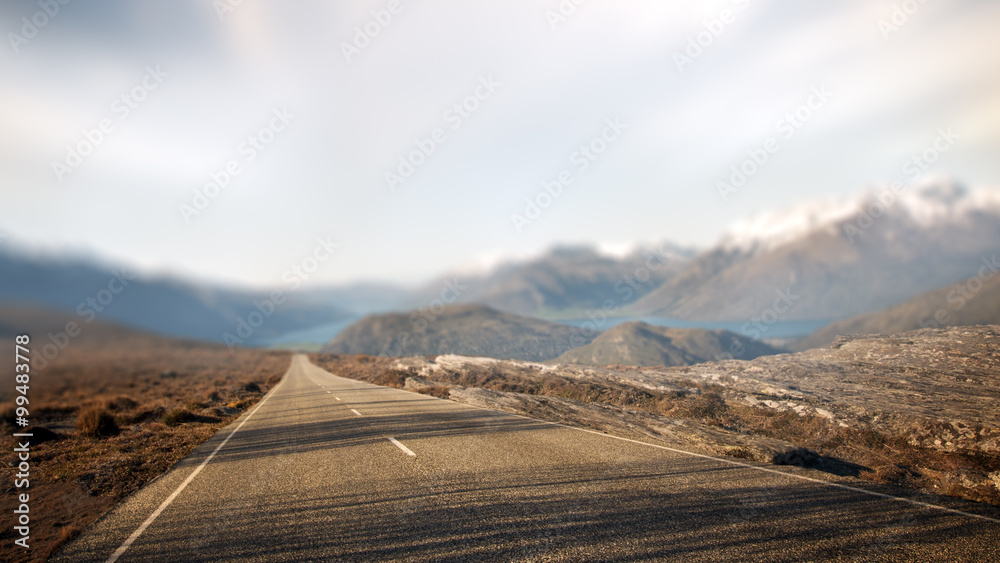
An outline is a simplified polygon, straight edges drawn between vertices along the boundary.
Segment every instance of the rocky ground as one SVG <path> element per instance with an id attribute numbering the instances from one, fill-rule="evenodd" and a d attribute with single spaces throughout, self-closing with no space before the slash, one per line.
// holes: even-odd
<path id="1" fill-rule="evenodd" d="M 795 465 L 1000 505 L 1000 325 L 919 330 L 890 336 L 875 335 L 840 338 L 832 347 L 745 361 L 732 360 L 669 368 L 557 365 L 447 355 L 396 359 L 359 356 L 319 355 L 314 361 L 343 375 L 448 398 L 462 402 L 716 454 L 734 456 L 769 463 Z"/>

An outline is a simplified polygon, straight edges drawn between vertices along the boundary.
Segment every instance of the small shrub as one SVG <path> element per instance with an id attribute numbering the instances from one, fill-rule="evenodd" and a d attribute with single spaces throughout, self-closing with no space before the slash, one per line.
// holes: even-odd
<path id="1" fill-rule="evenodd" d="M 870 470 L 865 470 L 860 473 L 861 478 L 871 480 L 881 484 L 897 483 L 902 481 L 912 474 L 905 466 L 894 463 L 887 463 Z"/>
<path id="2" fill-rule="evenodd" d="M 754 460 L 755 458 L 754 452 L 748 448 L 740 446 L 741 447 L 734 447 L 728 448 L 724 451 L 725 455 L 736 458 L 743 459 Z"/>
<path id="3" fill-rule="evenodd" d="M 105 408 L 99 407 L 89 407 L 80 412 L 77 419 L 77 428 L 81 434 L 96 437 L 106 437 L 118 434 L 120 430 L 114 417 Z"/>
<path id="4" fill-rule="evenodd" d="M 260 393 L 261 391 L 259 384 L 255 382 L 251 382 L 244 385 L 243 390 L 249 392 Z"/>
<path id="5" fill-rule="evenodd" d="M 402 388 L 405 383 L 405 378 L 415 376 L 417 374 L 411 370 L 401 370 L 393 368 L 383 370 L 381 374 L 370 381 L 377 385 L 386 386 L 398 388 Z"/>
<path id="6" fill-rule="evenodd" d="M 449 387 L 440 385 L 432 385 L 430 386 L 423 387 L 417 390 L 419 393 L 445 399 L 450 398 L 450 391 Z"/>
<path id="7" fill-rule="evenodd" d="M 195 414 L 186 409 L 180 408 L 176 408 L 166 413 L 163 418 L 164 425 L 165 424 L 172 427 L 182 424 L 194 421 L 196 418 Z"/>
<path id="8" fill-rule="evenodd" d="M 235 409 L 242 410 L 246 409 L 253 402 L 248 399 L 242 399 L 244 400 L 230 402 L 226 406 L 231 409 Z"/>
<path id="9" fill-rule="evenodd" d="M 690 401 L 685 410 L 688 417 L 702 419 L 718 419 L 726 410 L 726 405 L 721 395 L 715 392 L 708 392 L 702 394 Z"/>

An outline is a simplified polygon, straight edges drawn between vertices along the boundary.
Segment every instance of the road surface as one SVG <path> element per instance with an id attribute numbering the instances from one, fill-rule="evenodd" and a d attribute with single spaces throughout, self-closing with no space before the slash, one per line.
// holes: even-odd
<path id="1" fill-rule="evenodd" d="M 824 484 L 774 470 L 689 454 L 333 376 L 297 355 L 282 382 L 265 399 L 162 476 L 132 496 L 66 546 L 54 561 L 187 561 L 490 560 L 578 561 L 592 560 L 763 561 L 1000 561 L 1000 522 L 992 509 L 951 502 L 952 507 L 981 513 L 978 517 Z"/>

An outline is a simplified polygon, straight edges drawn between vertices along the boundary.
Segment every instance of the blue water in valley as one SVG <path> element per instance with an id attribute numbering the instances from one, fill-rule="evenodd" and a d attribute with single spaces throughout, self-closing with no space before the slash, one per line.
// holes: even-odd
<path id="1" fill-rule="evenodd" d="M 357 316 L 289 333 L 267 341 L 265 346 L 285 346 L 309 344 L 318 345 L 326 344 L 342 331 L 362 317 Z M 724 329 L 746 336 L 754 335 L 741 332 L 747 322 L 701 322 L 659 317 L 611 317 L 604 320 L 597 328 L 602 331 L 622 323 L 639 320 L 653 325 L 678 328 Z M 765 340 L 775 339 L 779 340 L 792 339 L 807 335 L 831 322 L 831 320 L 815 320 L 811 321 L 778 321 L 769 325 L 761 325 L 765 330 L 760 330 L 760 339 Z M 584 318 L 553 321 L 572 326 L 582 326 L 591 319 Z"/>

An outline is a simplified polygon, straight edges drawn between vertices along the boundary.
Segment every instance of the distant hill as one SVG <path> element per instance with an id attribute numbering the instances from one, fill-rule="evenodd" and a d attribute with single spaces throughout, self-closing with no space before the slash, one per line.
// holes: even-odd
<path id="1" fill-rule="evenodd" d="M 971 289 L 979 286 L 977 282 L 972 282 L 972 288 L 966 287 L 968 280 L 922 294 L 885 310 L 864 314 L 835 322 L 792 344 L 792 348 L 797 351 L 830 346 L 838 334 L 892 334 L 924 328 L 942 328 L 946 326 L 968 326 L 1000 323 L 1000 273 L 982 283 L 981 289 L 973 293 Z"/>
<path id="2" fill-rule="evenodd" d="M 781 353 L 781 351 L 765 344 L 725 330 L 686 329 L 662 327 L 636 321 L 617 325 L 595 338 L 591 343 L 569 351 L 549 363 L 603 365 L 621 364 L 639 366 L 681 366 L 728 358 L 749 360 L 761 356 Z"/>
<path id="3" fill-rule="evenodd" d="M 1000 190 L 969 191 L 952 181 L 936 180 L 906 187 L 886 209 L 872 194 L 844 202 L 817 202 L 735 225 L 719 243 L 633 306 L 628 313 L 640 316 L 655 316 L 704 321 L 746 321 L 771 308 L 780 291 L 792 294 L 791 305 L 781 315 L 782 320 L 815 320 L 840 318 L 879 310 L 973 274 L 982 256 L 995 253 L 1000 235 Z M 863 214 L 872 209 L 884 210 L 876 218 Z"/>
<path id="4" fill-rule="evenodd" d="M 80 333 L 68 339 L 72 344 L 84 343 L 88 345 L 107 345 L 136 338 L 145 339 L 144 344 L 156 341 L 164 341 L 168 339 L 97 320 L 90 323 L 71 312 L 65 311 L 57 311 L 15 303 L 0 301 L 0 337 L 10 337 L 21 334 L 28 334 L 33 340 L 35 352 L 40 354 L 42 346 L 51 342 L 47 334 L 65 332 L 67 323 L 75 323 Z M 61 340 L 62 336 L 57 336 L 56 340 Z"/>
<path id="5" fill-rule="evenodd" d="M 161 336 L 96 319 L 89 323 L 72 312 L 51 310 L 0 301 L 0 338 L 4 338 L 13 344 L 15 335 L 25 334 L 30 336 L 29 346 L 32 368 L 36 372 L 43 371 L 58 360 L 65 366 L 66 357 L 62 355 L 67 350 L 78 353 L 82 351 L 89 357 L 113 358 L 122 354 L 137 351 L 153 352 L 164 350 L 227 350 L 219 344 Z M 13 366 L 15 349 L 13 345 L 0 347 L 0 362 Z M 11 386 L 8 390 L 0 388 L 0 403 L 10 398 Z M 54 385 L 58 382 L 45 380 Z"/>
<path id="6" fill-rule="evenodd" d="M 78 258 L 30 256 L 0 251 L 0 301 L 22 304 L 26 307 L 66 313 L 77 322 L 98 320 L 174 337 L 221 342 L 225 333 L 236 335 L 240 317 L 245 319 L 270 297 L 270 291 L 249 291 L 165 278 L 146 278 L 93 260 Z M 274 307 L 262 305 L 271 315 L 254 329 L 244 345 L 259 345 L 287 332 L 313 327 L 345 317 L 346 313 L 324 297 L 312 298 L 305 294 L 286 291 L 286 301 Z"/>
<path id="7" fill-rule="evenodd" d="M 480 305 L 454 305 L 445 307 L 438 315 L 421 316 L 420 312 L 383 314 L 368 316 L 345 329 L 322 350 L 326 353 L 363 354 L 397 356 L 409 356 L 451 354 L 537 361 L 554 358 L 572 347 L 571 343 L 584 344 L 592 340 L 573 327 L 502 312 Z"/>

